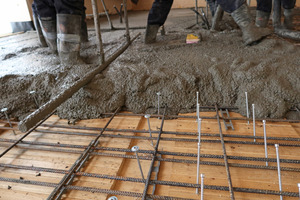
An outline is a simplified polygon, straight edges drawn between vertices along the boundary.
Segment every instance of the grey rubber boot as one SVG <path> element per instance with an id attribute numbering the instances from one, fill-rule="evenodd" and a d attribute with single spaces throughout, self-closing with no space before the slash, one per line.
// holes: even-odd
<path id="1" fill-rule="evenodd" d="M 246 4 L 243 4 L 242 6 L 230 14 L 241 29 L 243 34 L 243 39 L 245 44 L 248 45 L 254 44 L 254 43 L 259 41 L 272 33 L 272 31 L 266 28 L 260 28 L 256 27 L 254 23 L 251 18 L 248 7 Z"/>
<path id="2" fill-rule="evenodd" d="M 293 20 L 293 9 L 284 9 L 284 13 L 283 11 L 284 17 L 284 27 L 287 29 L 292 30 L 294 29 Z"/>
<path id="3" fill-rule="evenodd" d="M 147 44 L 154 43 L 156 41 L 156 37 L 159 29 L 161 27 L 158 25 L 147 25 L 146 29 L 145 38 L 145 43 Z"/>
<path id="4" fill-rule="evenodd" d="M 57 43 L 58 53 L 60 58 L 61 64 L 82 64 L 82 60 L 80 58 L 80 52 L 81 24 L 81 20 L 82 16 L 78 15 L 62 14 L 57 14 Z"/>
<path id="5" fill-rule="evenodd" d="M 40 18 L 39 20 L 42 30 L 42 32 L 48 46 L 52 51 L 53 53 L 57 53 L 57 35 L 56 20 L 55 20 L 51 18 Z"/>
<path id="6" fill-rule="evenodd" d="M 40 23 L 37 16 L 33 14 L 33 18 L 34 24 L 38 37 L 39 42 L 42 47 L 46 47 L 48 46 L 46 42 L 45 37 L 43 35 L 42 29 L 40 25 Z"/>
<path id="7" fill-rule="evenodd" d="M 256 23 L 255 23 L 257 27 L 259 27 L 263 28 L 267 27 L 269 21 L 270 15 L 270 13 L 258 10 L 256 12 Z"/>

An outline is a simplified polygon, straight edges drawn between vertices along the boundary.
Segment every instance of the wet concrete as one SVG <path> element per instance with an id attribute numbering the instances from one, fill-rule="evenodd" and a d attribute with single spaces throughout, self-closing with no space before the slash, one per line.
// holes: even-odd
<path id="1" fill-rule="evenodd" d="M 58 108 L 58 115 L 63 118 L 76 118 L 83 119 L 100 117 L 101 113 L 114 111 L 118 107 L 123 106 L 136 113 L 154 113 L 157 103 L 156 92 L 161 92 L 161 105 L 169 106 L 169 113 L 190 112 L 195 109 L 196 93 L 199 90 L 200 100 L 200 105 L 213 105 L 217 103 L 224 106 L 237 106 L 241 114 L 245 115 L 245 92 L 248 92 L 249 104 L 255 104 L 257 117 L 282 118 L 286 116 L 295 116 L 288 113 L 291 108 L 300 107 L 300 51 L 299 44 L 271 36 L 254 46 L 244 46 L 242 41 L 241 32 L 229 16 L 225 14 L 225 20 L 220 25 L 222 32 L 212 32 L 195 27 L 191 29 L 185 29 L 195 22 L 194 14 L 187 10 L 173 10 L 170 14 L 166 27 L 167 35 L 163 36 L 158 35 L 157 43 L 145 46 L 142 35 L 114 62 L 103 73 L 96 76 L 91 83 L 82 88 L 67 101 Z M 51 54 L 49 48 L 39 48 L 35 32 L 0 39 L 0 82 L 1 86 L 0 91 L 1 100 L 0 107 L 8 107 L 10 116 L 22 119 L 36 108 L 33 97 L 28 93 L 32 90 L 37 91 L 37 98 L 40 104 L 45 103 L 98 65 L 96 40 L 94 31 L 89 31 L 90 41 L 82 45 L 81 54 L 87 65 L 67 66 L 60 65 L 58 56 Z M 125 40 L 123 30 L 103 33 L 104 48 L 108 54 L 112 54 Z M 185 44 L 185 38 L 189 32 L 202 37 L 202 41 L 197 44 Z M 140 19 L 145 17 L 145 13 L 139 12 L 136 17 Z M 130 33 L 134 35 L 140 30 L 135 30 Z"/>

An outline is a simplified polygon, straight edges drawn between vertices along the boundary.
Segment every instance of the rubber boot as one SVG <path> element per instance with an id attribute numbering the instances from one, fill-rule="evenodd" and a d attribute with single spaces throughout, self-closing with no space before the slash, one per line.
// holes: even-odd
<path id="1" fill-rule="evenodd" d="M 42 30 L 44 37 L 48 46 L 52 51 L 53 53 L 57 53 L 57 37 L 56 20 L 55 20 L 51 18 L 40 18 L 39 20 Z"/>
<path id="2" fill-rule="evenodd" d="M 258 10 L 256 12 L 256 26 L 259 27 L 263 28 L 267 27 L 269 20 L 270 17 L 270 13 Z"/>
<path id="3" fill-rule="evenodd" d="M 57 43 L 58 53 L 60 58 L 61 64 L 67 64 L 65 65 L 72 64 L 70 65 L 77 64 L 82 64 L 82 60 L 80 58 L 80 46 L 81 24 L 81 20 L 82 16 L 80 15 L 61 14 L 57 14 Z"/>
<path id="4" fill-rule="evenodd" d="M 46 42 L 45 37 L 43 35 L 42 29 L 40 25 L 40 23 L 37 16 L 34 14 L 33 13 L 33 18 L 34 24 L 38 37 L 39 42 L 41 47 L 46 47 L 48 46 Z"/>
<path id="5" fill-rule="evenodd" d="M 212 18 L 214 16 L 217 8 L 217 5 L 215 1 L 213 0 L 207 0 L 207 2 L 209 6 L 211 12 Z"/>
<path id="6" fill-rule="evenodd" d="M 160 26 L 158 25 L 147 25 L 146 29 L 145 38 L 145 44 L 147 44 L 154 43 L 156 40 L 156 36 L 158 32 Z"/>
<path id="7" fill-rule="evenodd" d="M 284 9 L 284 27 L 287 29 L 292 30 L 294 29 L 293 20 L 293 9 Z"/>
<path id="8" fill-rule="evenodd" d="M 271 30 L 270 30 L 266 28 L 260 28 L 256 27 L 253 21 L 252 21 L 250 13 L 247 5 L 244 3 L 242 6 L 233 12 L 231 14 L 234 20 L 242 30 L 244 43 L 247 45 L 250 45 L 254 43 L 259 41 L 272 33 Z"/>

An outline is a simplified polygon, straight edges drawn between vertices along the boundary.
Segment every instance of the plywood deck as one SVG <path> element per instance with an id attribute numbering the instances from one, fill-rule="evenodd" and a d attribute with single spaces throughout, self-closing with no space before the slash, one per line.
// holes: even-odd
<path id="1" fill-rule="evenodd" d="M 25 141 L 0 158 L 0 199 L 46 199 L 79 157 L 84 150 L 100 132 L 100 130 L 87 130 L 88 127 L 103 128 L 110 118 L 78 121 L 75 125 L 68 125 L 67 120 L 60 119 L 56 116 L 52 116 L 43 124 L 55 126 L 41 126 L 22 141 Z M 128 151 L 133 146 L 139 146 L 141 151 L 139 154 L 144 175 L 146 179 L 150 168 L 152 155 L 146 152 L 154 150 L 150 140 L 145 140 L 149 133 L 136 132 L 132 130 L 148 130 L 147 120 L 142 116 L 120 116 L 116 115 L 107 128 L 111 129 L 128 129 L 128 131 L 105 131 L 99 140 L 98 147 L 120 148 L 120 151 L 98 150 L 93 151 L 102 154 L 97 156 L 93 154 L 80 171 L 89 174 L 106 175 L 142 179 L 134 153 Z M 172 153 L 182 153 L 197 154 L 197 136 L 192 134 L 197 132 L 197 124 L 194 118 L 179 118 L 164 121 L 163 131 L 168 131 L 180 133 L 191 133 L 184 135 L 162 133 L 158 148 L 158 152 L 165 152 L 161 159 L 171 159 L 167 161 L 160 161 L 158 176 L 159 181 L 179 182 L 189 184 L 195 184 L 197 168 L 195 157 L 172 155 L 166 155 Z M 72 186 L 86 187 L 100 190 L 80 191 L 74 187 L 67 190 L 62 199 L 70 200 L 89 199 L 106 199 L 114 194 L 114 191 L 125 191 L 124 195 L 114 195 L 121 199 L 141 199 L 141 197 L 132 197 L 131 194 L 143 194 L 145 184 L 143 183 L 84 176 L 79 174 L 75 178 Z M 279 191 L 276 162 L 269 162 L 269 166 L 274 167 L 273 169 L 262 169 L 239 167 L 232 166 L 232 164 L 246 164 L 258 166 L 266 166 L 264 161 L 256 161 L 229 159 L 231 177 L 233 188 L 248 188 L 253 189 Z M 226 131 L 223 122 L 221 123 L 225 141 L 227 156 L 235 156 L 264 158 L 264 152 L 263 139 L 256 139 L 257 144 L 242 144 L 241 141 L 253 143 L 253 139 L 226 137 L 231 135 L 253 136 L 252 122 L 249 126 L 245 120 L 233 120 L 234 129 Z M 219 134 L 219 127 L 216 119 L 203 119 L 202 123 L 201 132 L 207 136 L 201 136 L 201 155 L 223 155 L 222 145 L 219 141 L 220 137 L 212 137 L 211 134 Z M 224 166 L 207 165 L 211 162 L 224 164 L 224 158 L 201 158 L 200 173 L 205 174 L 204 185 L 228 187 L 226 170 Z M 298 194 L 297 185 L 300 181 L 300 163 L 287 163 L 281 162 L 282 191 Z M 300 160 L 300 141 L 288 141 L 268 140 L 268 158 L 276 158 L 274 143 L 280 143 L 280 159 Z M 267 137 L 300 138 L 300 124 L 284 122 L 267 122 Z M 154 195 L 188 199 L 200 199 L 199 195 L 195 194 L 195 188 L 182 187 L 167 185 L 156 185 Z M 8 124 L 1 122 L 0 126 L 0 153 L 7 149 L 9 145 L 14 144 L 2 139 L 18 140 L 23 134 L 18 131 L 16 136 L 9 130 L 1 129 Z M 279 199 L 279 196 L 234 191 L 235 199 Z M 230 199 L 230 191 L 204 189 L 204 199 Z M 150 118 L 151 125 L 154 146 L 155 145 L 161 124 L 161 119 Z M 263 136 L 262 122 L 257 121 L 256 130 L 256 136 Z M 215 116 L 215 112 L 202 112 L 201 116 Z M 49 183 L 46 187 L 27 181 L 33 181 Z M 26 166 L 32 169 L 17 169 L 11 166 Z M 153 185 L 150 184 L 147 194 L 152 194 Z M 231 117 L 242 117 L 235 113 L 230 113 Z M 300 198 L 284 196 L 286 200 Z M 155 179 L 155 172 L 151 173 L 151 180 Z M 39 168 L 48 169 L 52 172 L 45 170 L 34 170 Z M 155 160 L 154 166 L 158 166 L 159 161 Z M 77 129 L 76 127 L 86 127 L 85 129 Z M 70 128 L 62 128 L 58 126 L 67 126 Z M 187 115 L 195 116 L 195 112 Z M 25 142 L 33 142 L 36 144 L 29 144 Z M 63 147 L 64 143 L 69 147 Z M 183 141 L 182 139 L 193 139 Z M 55 131 L 55 133 L 46 131 Z"/>

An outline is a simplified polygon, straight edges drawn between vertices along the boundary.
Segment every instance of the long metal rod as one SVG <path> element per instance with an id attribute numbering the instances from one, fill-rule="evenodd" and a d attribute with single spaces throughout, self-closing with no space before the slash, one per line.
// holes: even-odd
<path id="1" fill-rule="evenodd" d="M 280 165 L 279 150 L 279 145 L 277 144 L 275 144 L 276 152 L 277 163 L 278 173 L 279 190 L 281 192 L 282 192 L 282 188 L 281 173 Z M 283 200 L 283 197 L 284 196 L 280 195 L 280 200 Z"/>
<path id="2" fill-rule="evenodd" d="M 246 115 L 248 119 L 249 119 L 250 118 L 249 113 L 249 108 L 248 101 L 248 97 L 247 92 L 245 92 L 246 106 Z M 250 124 L 249 120 L 248 121 L 248 126 Z"/>
<path id="3" fill-rule="evenodd" d="M 253 119 L 252 117 L 253 121 L 253 130 L 254 142 L 256 142 L 256 131 L 255 116 L 255 104 L 252 104 L 252 109 Z"/>
<path id="4" fill-rule="evenodd" d="M 125 35 L 128 43 L 130 43 L 130 37 L 129 28 L 128 13 L 127 4 L 127 0 L 123 0 L 124 12 L 124 16 L 126 29 L 126 33 Z"/>
<path id="5" fill-rule="evenodd" d="M 231 177 L 229 168 L 227 156 L 226 151 L 223 135 L 220 121 L 218 107 L 217 105 L 215 106 L 216 114 L 217 118 L 219 127 L 220 137 L 222 145 L 224 157 L 224 161 L 226 169 L 227 176 L 228 180 L 229 188 L 231 200 L 234 200 L 235 199 L 233 190 Z"/>
<path id="6" fill-rule="evenodd" d="M 90 82 L 96 75 L 100 73 L 104 70 L 120 55 L 125 51 L 128 47 L 140 34 L 137 34 L 128 44 L 128 42 L 120 49 L 109 58 L 106 62 L 87 74 L 79 80 L 74 83 L 67 89 L 62 92 L 42 106 L 37 110 L 30 115 L 25 118 L 24 120 L 19 123 L 19 127 L 20 131 L 25 132 L 29 129 L 34 126 L 42 119 L 54 110 L 69 98 L 81 88 Z"/>
<path id="7" fill-rule="evenodd" d="M 106 5 L 104 1 L 105 0 L 101 0 L 103 7 L 104 10 L 108 20 L 111 30 L 115 30 L 114 29 L 112 22 L 110 18 L 110 16 L 107 10 Z"/>
<path id="8" fill-rule="evenodd" d="M 66 150 L 54 148 L 45 148 L 28 146 L 28 144 L 33 145 L 39 145 L 52 147 L 69 148 L 84 149 L 88 146 L 83 145 L 79 145 L 61 144 L 53 143 L 33 142 L 25 141 L 21 143 L 23 144 L 18 145 L 18 148 L 25 149 L 39 150 L 48 151 L 60 152 L 73 153 L 77 153 L 81 154 L 82 152 L 83 151 L 70 150 Z M 277 160 L 272 158 L 267 158 L 269 159 L 258 157 L 254 157 L 232 156 L 227 156 L 228 159 L 237 160 L 264 162 L 268 161 L 269 162 L 277 162 Z M 197 157 L 198 155 L 199 154 L 186 153 L 170 152 L 162 151 L 158 151 L 159 154 L 166 155 L 176 156 L 191 157 Z M 130 150 L 121 148 L 96 147 L 93 149 L 98 150 L 106 151 L 121 152 L 130 152 Z M 224 159 L 223 155 L 203 154 L 200 155 L 201 158 Z M 282 163 L 287 163 L 300 164 L 300 160 L 284 159 L 280 159 L 281 164 Z M 103 153 L 97 152 L 91 154 L 96 155 L 100 155 L 116 157 L 120 155 L 121 154 L 117 154 Z M 153 154 L 154 150 L 140 150 L 141 153 L 148 154 Z M 1 140 L 0 142 L 12 142 L 15 140 Z M 136 157 L 128 156 L 124 156 L 127 158 L 134 158 Z M 141 157 L 141 159 L 148 159 L 148 157 Z M 266 168 L 263 169 L 276 169 L 274 168 L 270 168 Z M 185 162 L 185 159 L 180 161 Z M 299 170 L 297 171 L 300 171 L 300 167 Z"/>
<path id="9" fill-rule="evenodd" d="M 266 130 L 266 122 L 267 121 L 263 120 L 263 124 L 264 134 L 264 141 L 265 153 L 265 157 L 267 160 L 268 156 L 267 141 Z M 268 166 L 268 161 L 266 161 L 266 166 Z"/>
<path id="10" fill-rule="evenodd" d="M 97 136 L 86 149 L 83 154 L 80 155 L 80 156 L 70 169 L 68 174 L 63 177 L 59 184 L 53 191 L 49 196 L 47 199 L 49 200 L 53 200 L 57 195 L 60 190 L 62 189 L 72 176 L 73 174 L 76 170 L 81 164 L 82 161 L 93 151 L 95 146 L 105 130 L 108 126 L 115 116 L 115 115 L 119 110 L 121 108 L 119 108 L 114 112 L 116 113 L 112 116 L 103 129 L 100 134 L 97 135 Z"/>
<path id="11" fill-rule="evenodd" d="M 158 147 L 159 145 L 160 140 L 163 130 L 164 123 L 166 110 L 167 108 L 165 107 L 162 119 L 160 130 L 157 140 L 153 155 L 153 156 L 148 173 L 145 186 L 143 193 L 142 200 L 146 200 L 148 188 L 149 186 L 152 172 L 155 161 L 157 158 Z"/>
<path id="12" fill-rule="evenodd" d="M 100 56 L 100 64 L 103 64 L 105 61 L 105 57 L 103 44 L 102 39 L 100 27 L 100 22 L 98 13 L 98 9 L 97 0 L 91 0 L 92 4 L 93 13 L 94 19 L 94 23 L 96 34 L 96 35 L 98 42 L 98 49 Z"/>
<path id="13" fill-rule="evenodd" d="M 135 193 L 129 192 L 127 193 L 122 191 L 112 190 L 108 190 L 96 188 L 87 187 L 73 186 L 67 186 L 66 189 L 70 190 L 74 190 L 103 193 L 110 194 L 117 194 L 121 196 L 136 195 L 136 197 L 141 197 L 143 193 Z M 234 187 L 234 191 L 245 193 L 252 193 L 266 195 L 275 195 L 279 196 L 280 195 L 292 197 L 298 197 L 298 192 L 284 192 L 269 190 L 262 190 L 258 189 L 244 188 Z M 1 177 L 0 176 L 0 181 L 11 182 L 25 184 L 42 186 L 51 187 L 55 187 L 59 184 L 51 183 L 26 180 Z M 182 187 L 193 188 L 201 187 L 201 185 L 188 183 L 169 181 L 156 181 L 154 180 L 149 183 L 152 184 Z M 229 188 L 225 186 L 209 185 L 204 185 L 204 189 L 214 190 L 221 191 L 229 191 Z M 129 181 L 136 182 L 142 182 L 142 179 L 135 178 L 117 177 L 114 179 L 112 176 L 111 179 L 115 180 Z M 168 199 L 166 200 L 173 199 L 180 200 L 184 198 L 182 198 L 163 196 L 153 195 L 149 194 L 148 196 L 151 198 L 160 199 Z M 79 175 L 85 173 L 79 172 Z M 90 177 L 98 177 L 93 175 Z M 103 178 L 102 176 L 101 174 L 101 178 Z"/>
<path id="14" fill-rule="evenodd" d="M 200 158 L 201 142 L 201 125 L 202 119 L 198 118 L 197 122 L 198 121 L 197 125 L 198 123 L 198 140 L 197 147 L 198 147 L 197 151 L 198 149 L 197 154 L 197 173 L 196 177 L 197 177 L 196 183 L 199 184 L 200 168 Z M 199 194 L 199 188 L 196 188 L 196 194 Z"/>
<path id="15" fill-rule="evenodd" d="M 0 158 L 2 157 L 14 147 L 25 138 L 31 133 L 41 124 L 45 121 L 56 112 L 54 111 L 51 113 L 37 124 L 33 127 L 24 135 L 18 140 L 8 148 L 2 153 L 1 152 Z"/>

